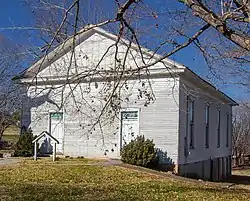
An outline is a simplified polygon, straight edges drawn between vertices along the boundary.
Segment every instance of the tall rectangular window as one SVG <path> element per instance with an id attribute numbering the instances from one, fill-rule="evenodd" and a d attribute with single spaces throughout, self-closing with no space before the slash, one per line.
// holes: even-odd
<path id="1" fill-rule="evenodd" d="M 220 147 L 220 109 L 218 109 L 217 112 L 217 147 Z"/>
<path id="2" fill-rule="evenodd" d="M 205 147 L 208 148 L 209 148 L 209 105 L 206 105 L 205 108 Z"/>
<path id="3" fill-rule="evenodd" d="M 187 112 L 188 110 L 187 114 L 188 122 L 187 120 L 188 124 L 188 128 L 189 140 L 190 138 L 189 144 L 190 148 L 194 148 L 194 100 L 192 100 L 189 96 L 188 98 L 188 102 L 187 107 L 188 105 Z"/>
<path id="4" fill-rule="evenodd" d="M 227 114 L 226 117 L 226 147 L 230 146 L 229 145 L 229 133 L 230 127 L 229 114 Z"/>

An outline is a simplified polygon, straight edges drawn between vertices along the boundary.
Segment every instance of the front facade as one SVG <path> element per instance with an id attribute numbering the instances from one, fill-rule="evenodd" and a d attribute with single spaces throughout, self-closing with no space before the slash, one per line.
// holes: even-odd
<path id="1" fill-rule="evenodd" d="M 100 77 L 93 77 L 92 81 L 86 80 L 76 83 L 65 84 L 64 73 L 70 58 L 68 50 L 64 49 L 53 56 L 49 56 L 49 62 L 40 63 L 38 71 L 35 64 L 26 71 L 19 80 L 27 88 L 27 94 L 23 105 L 22 124 L 27 127 L 31 127 L 35 136 L 44 131 L 51 133 L 59 142 L 57 152 L 67 156 L 74 156 L 119 158 L 121 148 L 139 135 L 143 135 L 147 138 L 152 139 L 161 153 L 161 164 L 175 164 L 177 173 L 184 176 L 195 176 L 200 178 L 217 180 L 222 179 L 231 173 L 231 124 L 232 106 L 236 104 L 233 100 L 220 92 L 200 78 L 187 68 L 169 60 L 155 64 L 150 70 L 150 75 L 131 76 L 122 87 L 119 94 L 121 103 L 119 112 L 111 117 L 108 110 L 104 112 L 105 118 L 99 119 L 97 124 L 94 118 L 102 110 L 107 94 L 107 83 L 112 84 L 116 83 L 115 79 L 108 82 Z M 75 52 L 82 67 L 89 68 L 96 65 L 101 57 L 114 42 L 114 36 L 98 28 L 96 28 L 79 37 Z M 103 58 L 103 63 L 98 66 L 103 69 L 111 66 L 114 58 L 112 53 Z M 49 153 L 53 148 L 48 139 L 40 141 L 40 150 Z M 128 66 L 133 69 L 134 63 L 128 59 Z M 131 54 L 138 55 L 138 51 L 134 48 Z M 36 82 L 34 85 L 34 73 L 36 73 Z M 172 70 L 166 70 L 166 65 Z M 137 60 L 136 65 L 141 62 Z"/>

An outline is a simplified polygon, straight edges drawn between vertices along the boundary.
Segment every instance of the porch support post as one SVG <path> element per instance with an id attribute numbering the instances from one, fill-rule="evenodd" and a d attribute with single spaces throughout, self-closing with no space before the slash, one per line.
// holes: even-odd
<path id="1" fill-rule="evenodd" d="M 34 144 L 34 160 L 37 160 L 37 141 L 35 141 Z"/>
<path id="2" fill-rule="evenodd" d="M 53 163 L 56 159 L 56 142 L 54 142 L 53 151 Z"/>

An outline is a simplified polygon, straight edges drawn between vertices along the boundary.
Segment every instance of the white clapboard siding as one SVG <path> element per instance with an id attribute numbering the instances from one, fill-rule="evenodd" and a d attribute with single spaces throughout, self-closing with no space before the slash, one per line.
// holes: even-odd
<path id="1" fill-rule="evenodd" d="M 107 156 L 113 158 L 120 157 L 120 118 L 119 113 L 115 121 L 100 127 L 97 125 L 94 130 L 88 131 L 95 120 L 90 118 L 100 111 L 102 102 L 100 100 L 105 94 L 100 88 L 106 83 L 98 82 L 98 87 L 96 90 L 96 83 L 91 83 L 91 92 L 87 93 L 89 87 L 88 83 L 82 83 L 77 85 L 74 90 L 73 96 L 70 95 L 70 89 L 67 85 L 63 90 L 63 95 L 59 91 L 64 87 L 59 85 L 47 86 L 40 84 L 38 91 L 31 87 L 27 96 L 31 97 L 29 107 L 26 107 L 29 112 L 23 118 L 30 118 L 30 120 L 24 120 L 33 130 L 34 134 L 38 134 L 44 130 L 48 130 L 49 116 L 49 112 L 59 110 L 63 112 L 64 120 L 64 140 L 63 149 L 64 155 L 80 156 L 101 157 Z M 147 138 L 153 139 L 156 147 L 167 153 L 170 158 L 176 163 L 178 158 L 178 130 L 179 114 L 178 110 L 179 104 L 179 83 L 178 78 L 158 77 L 150 80 L 155 98 L 155 101 L 146 107 L 145 105 L 145 98 L 138 100 L 138 89 L 150 91 L 148 81 L 143 78 L 136 80 L 131 80 L 127 82 L 128 90 L 123 89 L 120 96 L 124 98 L 122 104 L 122 109 L 127 108 L 134 108 L 139 109 L 139 132 Z M 98 33 L 93 33 L 75 48 L 75 57 L 71 59 L 71 51 L 61 57 L 39 73 L 37 77 L 46 78 L 53 77 L 58 75 L 63 76 L 70 74 L 80 73 L 94 68 L 110 46 L 110 52 L 104 56 L 97 70 L 110 69 L 114 68 L 114 52 L 115 48 L 111 47 L 115 42 L 115 41 Z M 126 63 L 126 69 L 136 68 L 143 64 L 139 52 L 133 49 L 128 56 Z M 121 58 L 121 63 L 126 50 L 125 46 L 119 45 L 119 51 L 118 58 Z M 162 68 L 164 73 L 169 72 L 162 63 L 158 63 L 151 68 Z M 76 100 L 81 102 L 80 113 L 74 102 Z M 145 56 L 144 61 L 147 62 L 154 60 Z M 96 112 L 93 112 L 88 105 L 95 108 Z M 59 108 L 58 107 L 63 100 L 63 107 Z M 76 59 L 77 69 L 74 65 Z M 142 88 L 142 82 L 146 83 Z M 86 102 L 87 103 L 83 103 L 83 97 Z M 125 100 L 126 96 L 130 99 Z M 90 102 L 94 99 L 94 103 Z"/>
<path id="2" fill-rule="evenodd" d="M 108 118 L 109 112 L 105 110 L 103 118 L 100 119 L 101 125 L 97 124 L 92 128 L 105 103 L 104 98 L 108 89 L 107 82 L 104 80 L 97 79 L 91 82 L 86 79 L 80 81 L 82 83 L 66 85 L 61 82 L 63 77 L 70 75 L 74 76 L 81 75 L 95 68 L 96 71 L 113 70 L 115 58 L 115 49 L 114 45 L 116 41 L 106 34 L 93 30 L 86 35 L 74 49 L 74 56 L 72 57 L 72 52 L 67 52 L 58 59 L 49 64 L 45 69 L 38 73 L 38 79 L 44 80 L 39 82 L 37 87 L 33 86 L 29 88 L 26 99 L 27 99 L 23 105 L 23 116 L 22 121 L 23 125 L 32 128 L 34 135 L 38 135 L 45 130 L 49 130 L 49 112 L 58 111 L 63 112 L 64 129 L 63 150 L 63 154 L 73 156 L 103 157 L 120 158 L 120 128 L 120 114 L 116 114 L 116 118 Z M 186 74 L 180 78 L 175 73 L 183 67 L 177 63 L 175 67 L 167 61 L 159 62 L 150 68 L 150 85 L 144 72 L 140 71 L 141 75 L 126 81 L 127 89 L 123 86 L 119 95 L 121 99 L 121 109 L 132 108 L 139 110 L 139 133 L 147 138 L 152 139 L 157 147 L 166 153 L 177 164 L 191 163 L 216 157 L 229 156 L 231 152 L 231 143 L 226 148 L 226 114 L 228 113 L 231 119 L 232 110 L 228 102 L 223 101 L 220 93 L 220 99 L 214 98 L 221 92 L 213 91 L 207 92 L 207 88 L 198 89 L 200 88 L 188 79 L 189 75 L 187 68 L 183 74 Z M 186 130 L 186 104 L 187 94 L 194 94 L 195 102 L 195 108 L 194 149 L 189 149 L 189 155 L 186 159 L 184 156 L 184 138 Z M 130 50 L 126 62 L 125 69 L 136 69 L 145 63 L 152 62 L 156 58 L 151 58 L 145 53 L 143 62 L 139 51 L 134 48 Z M 205 148 L 205 105 L 208 101 L 210 105 L 210 144 L 209 149 Z M 221 146 L 217 149 L 216 111 L 219 106 L 221 113 Z M 145 106 L 146 97 L 138 98 L 139 90 L 152 92 L 151 97 L 155 98 L 149 105 Z M 117 56 L 122 64 L 126 51 L 126 46 L 119 44 L 119 51 Z M 50 78 L 58 81 L 55 85 L 46 81 Z M 199 79 L 201 84 L 205 86 L 204 82 Z"/>
<path id="3" fill-rule="evenodd" d="M 131 81 L 127 83 L 130 91 L 125 93 L 133 94 L 129 97 L 129 101 L 124 101 L 121 108 L 132 108 L 139 109 L 139 132 L 147 138 L 152 139 L 156 145 L 156 147 L 168 152 L 168 154 L 176 163 L 178 152 L 178 79 L 170 78 L 159 78 L 151 81 L 154 94 L 156 98 L 155 102 L 146 107 L 144 105 L 145 99 L 138 100 L 138 89 L 142 82 L 136 81 Z M 83 129 L 80 128 L 81 120 L 76 122 L 72 115 L 76 115 L 76 113 L 69 111 L 65 115 L 65 141 L 64 150 L 66 155 L 78 155 L 80 154 L 95 157 L 102 157 L 106 151 L 107 157 L 119 157 L 120 143 L 120 120 L 117 118 L 114 123 L 109 124 L 106 126 L 102 127 L 102 132 L 101 134 L 100 129 L 97 125 L 94 132 L 93 129 L 90 134 L 87 128 Z M 85 118 L 83 113 L 82 118 L 82 124 L 87 124 L 88 119 Z M 76 152 L 76 147 L 80 144 L 83 148 L 79 151 Z M 93 86 L 93 94 L 96 94 Z M 101 83 L 99 83 L 99 84 L 101 88 Z"/>
<path id="4" fill-rule="evenodd" d="M 74 55 L 72 58 L 72 51 L 70 51 L 51 64 L 39 73 L 37 77 L 45 77 L 47 78 L 53 76 L 63 76 L 75 74 L 79 74 L 86 71 L 96 69 L 96 71 L 109 70 L 114 69 L 115 54 L 116 50 L 115 45 L 116 41 L 98 33 L 94 33 L 85 40 L 75 47 Z M 135 49 L 130 49 L 129 53 L 126 58 L 126 69 L 137 69 L 138 66 L 144 66 L 143 62 L 147 63 L 152 62 L 156 59 L 144 54 L 144 60 L 142 61 L 140 52 Z M 119 46 L 117 57 L 123 63 L 124 56 L 127 50 L 126 46 L 122 45 Z M 166 69 L 166 65 L 163 65 L 160 61 L 152 67 L 149 67 L 153 69 L 160 68 Z M 77 64 L 77 67 L 74 65 Z M 98 62 L 99 64 L 97 68 Z"/>
<path id="5" fill-rule="evenodd" d="M 231 155 L 231 143 L 226 148 L 226 115 L 229 114 L 231 124 L 231 116 L 232 112 L 230 106 L 215 98 L 212 94 L 209 94 L 205 91 L 198 88 L 200 87 L 189 84 L 188 80 L 181 79 L 180 86 L 180 139 L 179 150 L 180 148 L 179 157 L 179 164 L 190 163 L 205 160 L 212 158 L 227 156 Z M 187 115 L 186 110 L 187 102 L 187 96 L 188 94 L 192 96 L 195 102 L 194 105 L 194 149 L 189 149 L 189 154 L 186 161 L 184 154 L 184 138 L 187 127 L 186 126 L 186 119 Z M 205 148 L 205 107 L 208 103 L 210 107 L 209 130 L 209 148 Z M 219 108 L 221 112 L 221 127 L 220 133 L 221 138 L 220 143 L 220 147 L 217 147 L 217 109 Z M 231 142 L 231 135 L 231 131 L 229 128 L 229 142 Z M 190 139 L 188 135 L 188 143 Z"/>
<path id="6" fill-rule="evenodd" d="M 178 120 L 179 122 L 178 101 L 178 78 L 158 78 L 151 81 L 153 91 L 156 98 L 154 102 L 147 106 L 144 106 L 145 98 L 138 100 L 138 89 L 143 81 L 147 84 L 144 85 L 148 88 L 147 80 L 137 81 L 129 81 L 128 84 L 130 91 L 125 93 L 131 94 L 128 101 L 124 101 L 121 108 L 139 108 L 140 124 L 139 128 L 140 134 L 154 141 L 156 147 L 167 153 L 170 158 L 176 163 L 178 156 Z M 63 151 L 65 155 L 77 156 L 100 157 L 104 157 L 106 152 L 106 157 L 116 158 L 120 156 L 120 121 L 118 119 L 103 127 L 100 133 L 100 129 L 97 125 L 94 130 L 88 131 L 88 127 L 82 128 L 82 126 L 88 124 L 89 119 L 85 116 L 90 112 L 77 112 L 74 104 L 72 98 L 68 98 L 65 102 L 63 111 L 64 113 L 64 140 Z M 34 107 L 30 109 L 31 117 L 31 123 L 30 125 L 35 135 L 38 134 L 44 130 L 48 130 L 48 115 L 50 111 L 56 111 L 57 109 L 51 100 L 49 102 L 44 99 L 45 103 L 34 104 Z M 75 98 L 80 100 L 77 88 L 75 89 Z M 90 97 L 98 91 L 93 87 L 93 92 L 88 96 Z M 49 95 L 47 99 L 55 99 L 54 97 Z M 65 96 L 69 89 L 68 87 L 65 91 Z M 81 83 L 82 88 L 87 84 Z M 87 111 L 90 109 L 86 107 L 85 110 Z M 43 96 L 41 92 L 39 96 Z M 88 98 L 86 95 L 86 101 Z"/>

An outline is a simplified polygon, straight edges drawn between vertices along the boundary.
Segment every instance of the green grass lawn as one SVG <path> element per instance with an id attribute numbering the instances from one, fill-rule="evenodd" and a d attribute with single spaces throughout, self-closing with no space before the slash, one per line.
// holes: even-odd
<path id="1" fill-rule="evenodd" d="M 16 143 L 18 141 L 19 137 L 19 135 L 3 135 L 2 140 L 5 141 L 13 143 Z"/>
<path id="2" fill-rule="evenodd" d="M 4 131 L 4 135 L 19 135 L 20 130 L 21 129 L 15 126 L 11 126 L 9 127 Z"/>
<path id="3" fill-rule="evenodd" d="M 18 127 L 12 126 L 8 128 L 4 131 L 3 137 L 2 135 L 2 140 L 5 141 L 13 143 L 16 143 L 18 141 L 19 137 L 19 131 L 20 129 Z"/>
<path id="4" fill-rule="evenodd" d="M 198 201 L 203 200 L 249 200 L 250 196 L 250 192 L 245 190 L 228 189 L 220 187 L 206 186 L 201 183 L 197 183 L 180 181 L 169 178 L 165 179 L 157 176 L 131 170 L 120 167 L 116 167 L 112 166 L 104 167 L 90 164 L 96 163 L 96 161 L 84 159 L 72 159 L 60 160 L 54 163 L 47 159 L 37 161 L 27 160 L 16 165 L 0 167 L 0 200 L 54 200 L 105 200 L 109 201 L 122 200 L 140 200 L 144 201 L 149 200 L 194 200 Z"/>
<path id="5" fill-rule="evenodd" d="M 8 128 L 7 128 L 4 133 L 1 140 L 2 141 L 5 143 L 2 148 L 1 146 L 0 149 L 0 154 L 5 153 L 13 153 L 13 148 L 15 144 L 16 144 L 18 140 L 20 135 L 19 134 L 19 128 L 15 127 L 16 126 L 12 126 Z M 9 144 L 6 144 L 7 143 Z"/>
<path id="6" fill-rule="evenodd" d="M 13 147 L 14 149 L 14 146 L 18 140 L 19 139 L 19 135 L 3 135 L 2 140 L 3 141 L 8 142 L 8 146 L 5 145 L 4 147 L 0 147 L 0 154 L 5 153 L 12 153 L 14 152 Z"/>
<path id="7" fill-rule="evenodd" d="M 250 176 L 250 169 L 243 169 L 241 170 L 235 170 L 234 169 L 233 174 L 246 176 Z"/>

